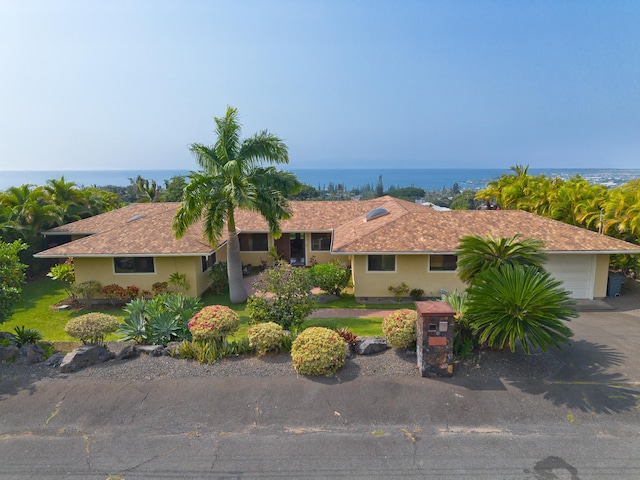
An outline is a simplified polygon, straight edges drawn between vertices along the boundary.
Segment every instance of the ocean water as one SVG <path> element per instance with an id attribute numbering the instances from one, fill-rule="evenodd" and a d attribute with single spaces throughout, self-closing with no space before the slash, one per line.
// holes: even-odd
<path id="1" fill-rule="evenodd" d="M 335 185 L 341 184 L 348 190 L 369 185 L 375 188 L 381 176 L 384 188 L 413 186 L 427 190 L 435 190 L 452 187 L 457 182 L 460 188 L 477 190 L 485 187 L 489 181 L 499 178 L 502 174 L 511 173 L 509 169 L 339 169 L 332 168 L 322 169 L 309 169 L 291 168 L 286 169 L 296 174 L 301 182 L 323 190 L 331 183 Z M 189 170 L 110 170 L 52 171 L 0 171 L 0 192 L 10 187 L 24 184 L 43 185 L 50 179 L 59 179 L 64 175 L 66 181 L 72 181 L 81 186 L 101 186 L 110 185 L 125 186 L 130 184 L 130 180 L 140 175 L 145 178 L 156 181 L 161 185 L 167 180 L 176 175 L 187 175 Z M 591 183 L 613 187 L 621 185 L 632 179 L 640 178 L 640 169 L 580 169 L 570 168 L 544 169 L 530 168 L 528 172 L 532 175 L 543 174 L 550 177 L 560 177 L 566 179 L 579 174 Z"/>

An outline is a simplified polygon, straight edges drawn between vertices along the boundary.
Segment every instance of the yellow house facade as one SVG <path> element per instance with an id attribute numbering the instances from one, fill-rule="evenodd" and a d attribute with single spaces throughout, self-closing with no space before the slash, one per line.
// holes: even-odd
<path id="1" fill-rule="evenodd" d="M 337 259 L 351 268 L 355 297 L 360 300 L 387 299 L 393 296 L 388 289 L 404 283 L 411 289 L 422 289 L 425 297 L 438 297 L 445 293 L 466 288 L 456 274 L 456 252 L 460 239 L 467 235 L 490 235 L 497 238 L 517 235 L 542 240 L 548 259 L 545 267 L 577 300 L 606 297 L 610 255 L 620 253 L 640 253 L 640 247 L 617 239 L 521 211 L 443 211 L 386 196 L 366 201 L 327 201 L 291 202 L 292 217 L 281 222 L 282 235 L 276 238 L 269 233 L 267 222 L 257 213 L 240 210 L 236 212 L 236 223 L 243 266 L 268 267 L 278 258 L 296 266 L 307 267 Z M 215 261 L 226 261 L 227 239 L 224 233 L 214 247 L 203 238 L 202 225 L 193 225 L 180 240 L 174 238 L 171 226 L 178 203 L 149 203 L 130 205 L 117 210 L 59 227 L 44 234 L 55 241 L 56 234 L 73 240 L 41 252 L 35 256 L 45 258 L 74 258 L 77 282 L 96 280 L 103 285 L 116 284 L 122 286 L 135 285 L 142 290 L 151 290 L 154 283 L 167 281 L 174 272 L 185 274 L 191 286 L 190 295 L 200 295 L 209 287 L 208 270 Z"/>

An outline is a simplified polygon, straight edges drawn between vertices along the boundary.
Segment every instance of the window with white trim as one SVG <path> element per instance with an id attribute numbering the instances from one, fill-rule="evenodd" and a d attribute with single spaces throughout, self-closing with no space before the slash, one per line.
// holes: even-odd
<path id="1" fill-rule="evenodd" d="M 329 251 L 331 244 L 331 233 L 311 233 L 311 251 Z"/>
<path id="2" fill-rule="evenodd" d="M 430 255 L 429 260 L 429 271 L 455 271 L 457 267 L 457 255 Z"/>
<path id="3" fill-rule="evenodd" d="M 268 251 L 268 237 L 267 233 L 242 233 L 238 235 L 238 237 L 241 251 Z"/>
<path id="4" fill-rule="evenodd" d="M 367 255 L 367 270 L 371 272 L 394 272 L 396 267 L 396 259 L 395 255 Z"/>
<path id="5" fill-rule="evenodd" d="M 150 273 L 155 273 L 155 266 L 154 257 L 113 257 L 114 267 L 114 274 L 127 274 Z"/>

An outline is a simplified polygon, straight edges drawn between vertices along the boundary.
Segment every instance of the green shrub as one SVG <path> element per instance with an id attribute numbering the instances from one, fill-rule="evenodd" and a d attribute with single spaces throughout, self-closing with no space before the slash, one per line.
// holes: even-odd
<path id="1" fill-rule="evenodd" d="M 383 319 L 382 326 L 383 333 L 386 337 L 389 344 L 394 347 L 401 348 L 409 347 L 416 342 L 416 328 L 417 312 L 409 309 L 401 309 L 392 312 Z"/>
<path id="2" fill-rule="evenodd" d="M 342 290 L 347 287 L 351 278 L 351 271 L 338 260 L 334 259 L 330 263 L 322 264 L 317 264 L 310 269 L 310 274 L 314 284 L 321 289 L 331 294 L 338 296 L 340 295 Z"/>
<path id="3" fill-rule="evenodd" d="M 184 341 L 179 345 L 177 354 L 180 358 L 190 360 L 196 360 L 202 363 L 212 364 L 220 359 L 247 353 L 252 351 L 249 341 L 245 336 L 239 340 L 230 342 L 225 341 L 195 340 L 192 342 Z"/>
<path id="4" fill-rule="evenodd" d="M 389 286 L 387 290 L 393 294 L 396 301 L 400 302 L 405 295 L 409 292 L 409 286 L 405 284 L 407 283 L 402 282 L 400 285 L 396 286 Z"/>
<path id="5" fill-rule="evenodd" d="M 423 289 L 417 288 L 413 288 L 409 293 L 410 296 L 413 300 L 418 301 L 423 297 L 424 293 L 425 293 Z"/>
<path id="6" fill-rule="evenodd" d="M 227 266 L 226 262 L 219 262 L 212 265 L 210 270 L 208 276 L 211 282 L 211 287 L 213 291 L 217 294 L 221 294 L 224 290 L 228 284 L 228 279 Z"/>
<path id="7" fill-rule="evenodd" d="M 65 291 L 70 298 L 75 298 L 74 286 L 75 284 L 75 271 L 73 261 L 70 257 L 65 263 L 55 265 L 51 267 L 47 276 L 57 281 L 61 282 Z"/>
<path id="8" fill-rule="evenodd" d="M 102 313 L 91 312 L 72 319 L 65 325 L 65 332 L 72 337 L 80 339 L 84 343 L 102 345 L 105 336 L 117 331 L 119 327 L 118 317 Z"/>
<path id="9" fill-rule="evenodd" d="M 239 315 L 228 307 L 220 305 L 213 305 L 204 307 L 192 317 L 188 324 L 188 328 L 192 334 L 194 340 L 221 340 L 227 336 L 233 334 L 238 330 L 240 322 Z"/>
<path id="10" fill-rule="evenodd" d="M 293 342 L 291 352 L 292 359 L 294 368 L 298 373 L 306 375 L 321 375 L 330 376 L 344 366 L 347 351 L 347 347 L 344 341 L 335 331 L 321 327 L 310 327 L 302 332 Z"/>
<path id="11" fill-rule="evenodd" d="M 295 330 L 299 328 L 304 320 L 308 316 L 317 308 L 316 299 L 311 293 L 313 283 L 306 269 L 293 267 L 280 261 L 276 266 L 261 273 L 253 284 L 256 294 L 247 300 L 247 308 L 250 319 L 256 323 L 274 322 L 279 324 L 286 330 Z"/>
<path id="12" fill-rule="evenodd" d="M 278 349 L 282 344 L 282 338 L 284 334 L 282 328 L 278 323 L 271 322 L 257 324 L 251 327 L 247 331 L 247 335 L 251 346 L 256 350 L 258 354 L 264 354 L 269 351 Z"/>
<path id="13" fill-rule="evenodd" d="M 22 286 L 25 281 L 25 271 L 27 266 L 20 262 L 19 252 L 27 248 L 27 245 L 18 240 L 11 243 L 6 243 L 0 240 L 0 324 L 7 320 L 11 315 L 14 308 L 21 298 Z"/>
<path id="14" fill-rule="evenodd" d="M 21 327 L 15 327 L 14 329 L 15 345 L 19 348 L 26 344 L 37 344 L 43 337 L 42 333 L 38 330 L 28 329 L 23 326 Z"/>
<path id="15" fill-rule="evenodd" d="M 99 281 L 90 280 L 76 285 L 74 288 L 75 292 L 80 295 L 84 302 L 86 308 L 90 308 L 93 302 L 96 293 L 101 292 L 101 285 Z"/>

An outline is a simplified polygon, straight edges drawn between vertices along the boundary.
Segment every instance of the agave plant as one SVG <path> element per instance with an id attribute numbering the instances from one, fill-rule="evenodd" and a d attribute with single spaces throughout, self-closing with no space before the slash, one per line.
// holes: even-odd
<path id="1" fill-rule="evenodd" d="M 548 272 L 540 271 L 535 266 L 503 265 L 497 268 L 489 269 L 477 276 L 468 291 L 468 312 L 470 316 L 470 325 L 481 342 L 486 342 L 490 347 L 504 348 L 506 344 L 514 352 L 518 338 L 525 353 L 529 354 L 532 348 L 539 348 L 546 352 L 551 347 L 560 348 L 562 344 L 568 344 L 573 333 L 562 321 L 577 316 L 573 301 L 569 297 L 569 292 L 561 288 L 562 282 L 553 279 Z"/>
<path id="2" fill-rule="evenodd" d="M 121 337 L 118 341 L 127 341 L 132 340 L 140 344 L 144 344 L 148 337 L 146 329 L 146 319 L 144 315 L 139 313 L 126 316 L 123 321 L 117 334 Z"/>
<path id="3" fill-rule="evenodd" d="M 150 318 L 147 324 L 147 328 L 150 341 L 155 344 L 159 344 L 165 346 L 171 341 L 177 338 L 177 333 L 180 329 L 180 325 L 174 316 L 169 312 L 164 311 Z"/>

